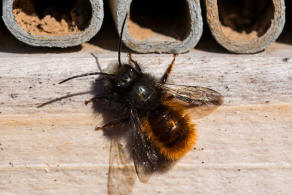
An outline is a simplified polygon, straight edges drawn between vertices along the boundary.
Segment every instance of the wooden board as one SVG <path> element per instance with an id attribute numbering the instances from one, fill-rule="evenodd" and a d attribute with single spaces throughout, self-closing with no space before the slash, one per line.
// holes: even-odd
<path id="1" fill-rule="evenodd" d="M 201 52 L 179 55 L 170 79 L 170 83 L 197 85 L 211 88 L 221 93 L 225 98 L 225 104 L 207 117 L 194 120 L 198 129 L 198 141 L 196 147 L 177 163 L 175 167 L 167 173 L 153 176 L 146 185 L 136 181 L 132 194 L 292 194 L 292 188 L 292 77 L 292 53 L 286 52 L 269 54 L 265 53 L 254 55 L 207 54 Z M 93 77 L 80 78 L 61 85 L 56 84 L 67 77 L 97 70 L 95 59 L 88 53 L 62 54 L 10 54 L 0 53 L 0 194 L 107 194 L 107 184 L 109 141 L 101 132 L 94 131 L 94 126 L 103 124 L 102 115 L 92 112 L 91 106 L 84 106 L 84 100 L 90 98 L 90 95 L 79 96 L 60 101 L 39 109 L 35 106 L 48 100 L 71 93 L 89 90 Z M 144 71 L 159 77 L 172 59 L 172 55 L 133 55 L 141 63 Z M 103 70 L 107 70 L 116 59 L 116 53 L 109 52 L 104 54 L 97 54 Z"/>

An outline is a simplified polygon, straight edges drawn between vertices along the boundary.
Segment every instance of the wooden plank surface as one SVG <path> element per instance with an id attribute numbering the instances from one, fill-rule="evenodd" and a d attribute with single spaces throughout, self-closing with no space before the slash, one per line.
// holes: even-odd
<path id="1" fill-rule="evenodd" d="M 292 70 L 292 54 L 287 52 L 255 55 L 205 54 L 195 52 L 178 56 L 177 61 L 170 79 L 170 83 L 197 85 L 211 88 L 221 93 L 225 99 L 224 105 L 206 117 L 194 120 L 198 129 L 198 141 L 196 147 L 177 163 L 175 167 L 167 173 L 153 176 L 147 184 L 136 182 L 132 194 L 291 194 L 292 190 Z M 95 126 L 103 123 L 101 114 L 92 112 L 91 106 L 85 106 L 83 100 L 90 98 L 90 95 L 79 96 L 60 101 L 39 109 L 35 106 L 48 100 L 71 93 L 89 90 L 94 77 L 80 78 L 61 85 L 56 84 L 66 77 L 98 70 L 94 58 L 89 54 L 84 53 L 72 54 L 43 54 L 25 55 L 0 53 L 0 194 L 107 194 L 107 184 L 109 140 L 100 132 L 93 131 Z M 172 59 L 172 55 L 134 55 L 145 71 L 159 77 Z M 97 54 L 103 70 L 108 70 L 116 59 L 116 53 L 109 52 L 104 54 Z"/>

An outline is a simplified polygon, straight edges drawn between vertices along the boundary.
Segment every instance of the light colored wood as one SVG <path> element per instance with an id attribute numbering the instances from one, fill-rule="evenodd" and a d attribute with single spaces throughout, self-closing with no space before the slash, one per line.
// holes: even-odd
<path id="1" fill-rule="evenodd" d="M 225 104 L 206 117 L 193 121 L 197 124 L 198 136 L 197 147 L 179 161 L 173 169 L 164 174 L 153 176 L 147 184 L 142 184 L 137 180 L 132 194 L 291 194 L 292 190 L 292 79 L 292 61 L 289 55 L 285 57 L 278 55 L 228 55 L 224 54 L 206 55 L 192 53 L 178 56 L 169 82 L 173 83 L 204 86 L 220 92 L 225 98 Z M 0 194 L 107 194 L 107 182 L 109 141 L 101 131 L 94 131 L 94 126 L 103 124 L 101 115 L 92 113 L 91 107 L 84 105 L 83 101 L 91 95 L 78 96 L 37 109 L 36 106 L 48 100 L 70 93 L 88 90 L 95 77 L 80 78 L 61 85 L 56 84 L 66 77 L 98 70 L 94 58 L 88 54 L 55 54 L 15 55 L 1 53 L 0 59 Z M 132 55 L 142 65 L 144 71 L 160 77 L 172 59 L 172 55 Z M 103 70 L 109 69 L 116 60 L 116 52 L 97 55 Z"/>

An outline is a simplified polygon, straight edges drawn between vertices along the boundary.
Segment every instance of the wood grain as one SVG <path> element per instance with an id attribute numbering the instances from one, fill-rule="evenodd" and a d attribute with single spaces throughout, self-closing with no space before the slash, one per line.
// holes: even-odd
<path id="1" fill-rule="evenodd" d="M 212 55 L 185 54 L 179 55 L 169 82 L 208 87 L 220 92 L 225 98 L 225 104 L 208 116 L 194 121 L 198 129 L 198 142 L 195 148 L 179 161 L 173 169 L 164 174 L 153 176 L 147 184 L 136 182 L 132 194 L 292 194 L 292 143 L 290 138 L 292 134 L 292 59 L 277 55 Z M 98 70 L 94 58 L 89 54 L 68 54 L 0 55 L 0 194 L 107 194 L 107 183 L 109 140 L 100 132 L 93 131 L 95 126 L 103 124 L 102 115 L 93 113 L 90 106 L 85 106 L 83 101 L 91 95 L 79 96 L 60 101 L 39 109 L 35 106 L 51 99 L 71 93 L 88 90 L 95 77 L 80 78 L 61 85 L 56 84 L 66 77 Z M 172 59 L 172 55 L 134 55 L 135 59 L 141 63 L 144 71 L 159 77 Z M 97 54 L 103 70 L 108 70 L 116 60 L 116 53 Z"/>

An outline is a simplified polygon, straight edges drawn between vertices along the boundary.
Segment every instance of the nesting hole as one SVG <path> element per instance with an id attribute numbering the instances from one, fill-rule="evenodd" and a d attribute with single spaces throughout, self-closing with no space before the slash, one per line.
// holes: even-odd
<path id="1" fill-rule="evenodd" d="M 291 33 L 292 35 L 292 1 L 285 1 L 285 6 L 286 6 L 285 10 L 286 14 L 286 22 L 283 31 L 280 36 L 278 40 L 276 40 L 283 43 L 292 44 L 292 38 Z"/>
<path id="2" fill-rule="evenodd" d="M 133 0 L 131 4 L 130 11 L 130 18 L 128 21 L 128 26 L 129 32 L 134 39 L 138 40 L 161 41 L 180 41 L 185 39 L 189 35 L 191 26 L 190 22 L 190 18 L 187 1 L 183 0 L 175 0 L 163 1 L 151 0 L 145 1 L 137 0 Z"/>
<path id="3" fill-rule="evenodd" d="M 89 0 L 15 0 L 13 4 L 13 13 L 18 25 L 26 31 L 33 35 L 63 35 L 70 34 L 79 33 L 84 30 L 88 27 L 92 16 L 92 10 L 91 5 Z"/>
<path id="4" fill-rule="evenodd" d="M 264 35 L 270 27 L 272 21 L 274 17 L 274 8 L 272 0 L 242 0 L 238 1 L 230 0 L 217 0 L 219 17 L 222 27 L 223 33 L 230 39 L 236 41 L 250 41 L 258 38 Z"/>

